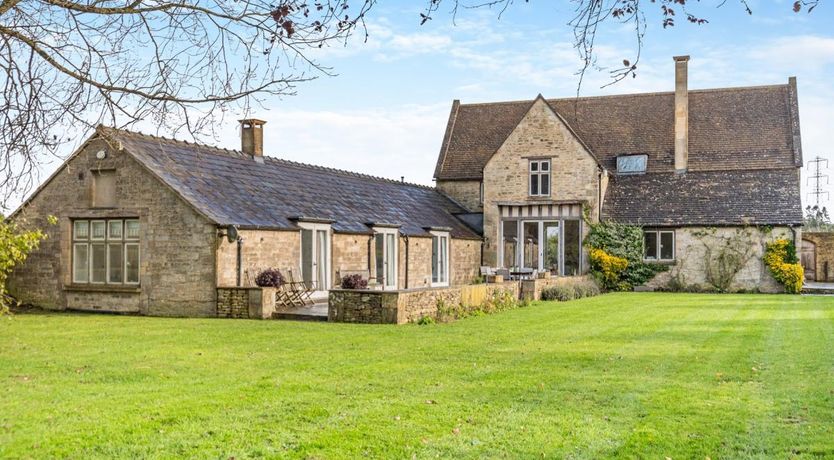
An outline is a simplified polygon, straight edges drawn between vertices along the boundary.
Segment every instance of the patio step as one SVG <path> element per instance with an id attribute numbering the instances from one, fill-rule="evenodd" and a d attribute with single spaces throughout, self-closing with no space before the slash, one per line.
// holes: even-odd
<path id="1" fill-rule="evenodd" d="M 321 321 L 325 322 L 328 321 L 328 317 L 325 315 L 323 315 L 308 313 L 278 312 L 274 312 L 272 316 L 273 319 L 284 320 L 309 321 Z"/>
<path id="2" fill-rule="evenodd" d="M 328 308 L 326 303 L 317 303 L 315 304 L 301 307 L 297 307 L 276 312 L 273 313 L 272 317 L 273 319 L 306 321 L 328 321 Z"/>

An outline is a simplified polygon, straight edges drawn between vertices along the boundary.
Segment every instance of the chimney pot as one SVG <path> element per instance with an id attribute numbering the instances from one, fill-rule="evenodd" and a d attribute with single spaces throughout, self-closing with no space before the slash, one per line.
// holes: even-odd
<path id="1" fill-rule="evenodd" d="M 243 153 L 250 155 L 256 158 L 263 158 L 263 126 L 267 121 L 251 118 L 239 120 L 241 128 L 241 149 Z"/>
<path id="2" fill-rule="evenodd" d="M 688 167 L 688 136 L 689 132 L 688 117 L 688 66 L 689 56 L 675 56 L 675 91 L 674 124 L 675 128 L 674 135 L 674 143 L 675 147 L 674 156 L 674 164 L 676 173 L 685 173 Z"/>

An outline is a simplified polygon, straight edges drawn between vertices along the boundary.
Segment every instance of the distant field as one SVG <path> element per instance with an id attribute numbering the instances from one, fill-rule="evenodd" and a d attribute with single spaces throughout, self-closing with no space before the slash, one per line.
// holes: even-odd
<path id="1" fill-rule="evenodd" d="M 564 458 L 834 458 L 834 297 L 628 293 L 608 295 L 564 303 L 537 303 L 527 308 L 440 325 L 387 326 L 207 319 L 177 319 L 71 314 L 26 314 L 0 320 L 0 378 L 4 379 L 0 407 L 0 457 L 136 458 L 141 457 L 256 458 L 380 458 Z"/>

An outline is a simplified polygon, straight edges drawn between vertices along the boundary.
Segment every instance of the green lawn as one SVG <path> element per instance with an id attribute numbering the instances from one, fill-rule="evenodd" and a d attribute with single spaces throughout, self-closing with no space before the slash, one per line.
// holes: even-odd
<path id="1" fill-rule="evenodd" d="M 27 314 L 0 320 L 0 458 L 33 457 L 113 458 L 170 457 L 435 458 L 601 458 L 834 458 L 834 298 L 754 295 L 629 294 L 609 295 L 564 303 L 538 303 L 527 308 L 440 325 L 385 326 L 206 319 L 169 319 L 99 315 Z"/>

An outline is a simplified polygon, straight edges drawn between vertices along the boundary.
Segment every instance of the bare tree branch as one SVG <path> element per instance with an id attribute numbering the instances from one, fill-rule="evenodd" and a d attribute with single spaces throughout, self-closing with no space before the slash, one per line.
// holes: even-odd
<path id="1" fill-rule="evenodd" d="M 195 139 L 210 131 L 217 119 L 232 109 L 245 111 L 268 95 L 293 95 L 295 85 L 331 72 L 310 57 L 312 51 L 333 44 L 342 46 L 357 28 L 364 29 L 364 17 L 377 0 L 286 0 L 274 2 L 267 0 L 1 0 L 0 5 L 0 192 L 0 205 L 4 206 L 10 196 L 23 194 L 33 186 L 40 163 L 67 141 L 66 133 L 81 133 L 101 122 L 123 127 L 142 121 L 152 121 L 159 130 L 175 134 L 182 131 Z"/>

